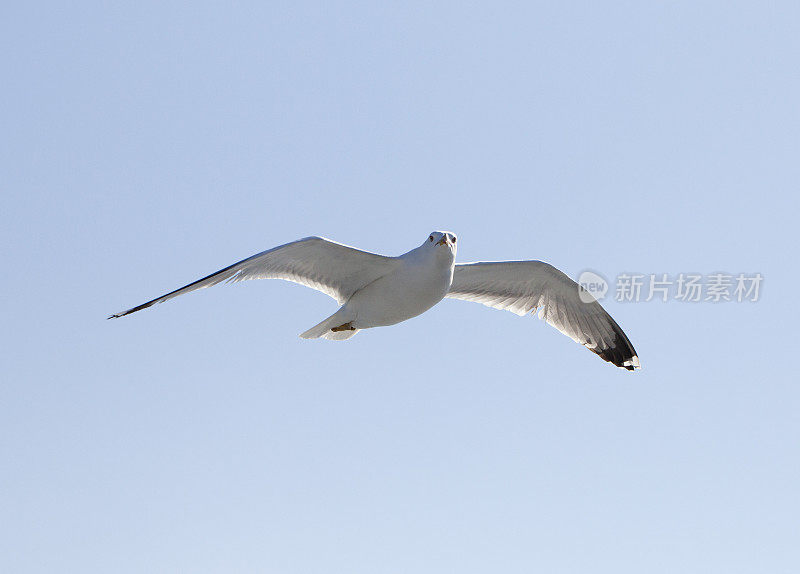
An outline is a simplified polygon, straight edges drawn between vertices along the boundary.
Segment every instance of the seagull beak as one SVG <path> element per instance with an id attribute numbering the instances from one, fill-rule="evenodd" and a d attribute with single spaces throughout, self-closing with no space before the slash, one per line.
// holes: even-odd
<path id="1" fill-rule="evenodd" d="M 436 243 L 437 246 L 446 244 L 446 240 L 447 240 L 446 236 L 443 236 L 441 240 L 440 238 L 440 241 Z"/>

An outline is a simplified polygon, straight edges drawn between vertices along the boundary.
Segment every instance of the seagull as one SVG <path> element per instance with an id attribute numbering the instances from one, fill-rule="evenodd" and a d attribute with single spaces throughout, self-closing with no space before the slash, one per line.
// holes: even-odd
<path id="1" fill-rule="evenodd" d="M 119 318 L 187 293 L 223 282 L 235 282 L 253 279 L 283 279 L 313 288 L 334 298 L 340 306 L 336 313 L 299 335 L 303 339 L 323 338 L 334 340 L 349 339 L 362 329 L 393 325 L 422 314 L 445 298 L 472 301 L 520 315 L 536 314 L 561 332 L 614 365 L 632 371 L 640 367 L 639 359 L 628 337 L 598 302 L 566 275 L 551 265 L 538 260 L 482 262 L 455 264 L 457 236 L 447 231 L 433 231 L 420 246 L 396 258 L 364 251 L 320 237 L 308 237 L 261 252 L 178 289 L 108 318 Z"/>

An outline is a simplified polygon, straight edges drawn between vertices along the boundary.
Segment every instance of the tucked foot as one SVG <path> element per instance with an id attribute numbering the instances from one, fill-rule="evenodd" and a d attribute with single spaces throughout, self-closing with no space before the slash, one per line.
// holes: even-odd
<path id="1" fill-rule="evenodd" d="M 353 326 L 352 321 L 347 323 L 346 323 L 331 329 L 332 332 L 350 331 L 354 331 L 357 329 Z"/>

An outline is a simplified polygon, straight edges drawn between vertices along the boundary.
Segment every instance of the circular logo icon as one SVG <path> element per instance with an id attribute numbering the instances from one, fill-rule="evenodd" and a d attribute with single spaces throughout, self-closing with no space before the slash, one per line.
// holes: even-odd
<path id="1" fill-rule="evenodd" d="M 579 289 L 579 296 L 582 302 L 586 303 L 590 303 L 596 300 L 601 300 L 606 296 L 608 289 L 608 283 L 604 277 L 597 273 L 592 271 L 586 270 L 580 274 L 577 281 Z"/>

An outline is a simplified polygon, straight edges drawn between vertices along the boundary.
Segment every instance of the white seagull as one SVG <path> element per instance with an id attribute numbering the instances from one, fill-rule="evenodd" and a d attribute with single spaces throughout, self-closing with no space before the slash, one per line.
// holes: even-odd
<path id="1" fill-rule="evenodd" d="M 192 291 L 221 283 L 255 279 L 283 279 L 311 287 L 335 298 L 341 307 L 332 315 L 299 336 L 306 339 L 322 337 L 333 340 L 349 339 L 362 329 L 392 325 L 422 314 L 446 297 L 471 301 L 522 315 L 535 312 L 549 324 L 614 365 L 630 370 L 640 367 L 639 359 L 627 336 L 607 312 L 569 277 L 551 265 L 540 261 L 508 261 L 455 264 L 456 236 L 450 232 L 436 231 L 428 236 L 422 245 L 398 257 L 388 257 L 360 250 L 320 237 L 308 237 L 254 255 L 183 287 L 140 305 L 113 315 L 108 319 L 121 317 Z"/>

